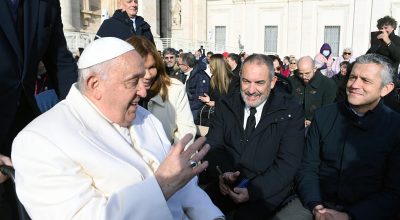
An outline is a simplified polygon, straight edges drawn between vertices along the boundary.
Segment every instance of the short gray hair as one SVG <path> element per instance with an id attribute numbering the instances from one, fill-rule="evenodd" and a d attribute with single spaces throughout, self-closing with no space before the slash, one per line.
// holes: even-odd
<path id="1" fill-rule="evenodd" d="M 382 81 L 382 87 L 386 86 L 388 84 L 393 82 L 393 72 L 394 70 L 392 66 L 391 61 L 387 58 L 381 55 L 377 54 L 367 54 L 359 57 L 358 57 L 354 63 L 354 65 L 357 64 L 372 64 L 370 63 L 376 64 L 382 67 L 382 72 L 381 70 L 380 74 Z"/>
<path id="2" fill-rule="evenodd" d="M 271 58 L 266 55 L 262 54 L 252 54 L 245 59 L 242 65 L 242 70 L 246 63 L 254 63 L 258 65 L 262 65 L 260 64 L 266 65 L 268 70 L 269 79 L 270 83 L 271 81 L 275 75 L 273 61 Z M 240 72 L 242 72 L 241 70 Z"/>

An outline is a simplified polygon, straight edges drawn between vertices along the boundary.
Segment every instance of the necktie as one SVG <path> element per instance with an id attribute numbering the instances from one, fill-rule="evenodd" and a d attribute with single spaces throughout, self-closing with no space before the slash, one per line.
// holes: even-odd
<path id="1" fill-rule="evenodd" d="M 255 128 L 256 122 L 255 115 L 257 111 L 255 107 L 251 107 L 250 110 L 250 114 L 247 119 L 245 131 L 246 137 L 249 137 L 254 130 Z"/>

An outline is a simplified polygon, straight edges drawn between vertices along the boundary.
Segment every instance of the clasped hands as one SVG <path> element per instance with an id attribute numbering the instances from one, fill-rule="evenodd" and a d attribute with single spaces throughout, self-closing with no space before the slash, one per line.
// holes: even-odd
<path id="1" fill-rule="evenodd" d="M 249 200 L 249 196 L 248 189 L 244 188 L 234 187 L 232 190 L 230 186 L 234 186 L 233 185 L 237 180 L 241 172 L 237 171 L 235 172 L 226 172 L 219 176 L 219 187 L 221 194 L 225 196 L 227 195 L 231 198 L 233 202 L 237 204 L 246 202 Z"/>
<path id="2" fill-rule="evenodd" d="M 344 212 L 340 212 L 335 210 L 326 208 L 321 205 L 317 205 L 313 210 L 314 219 L 317 220 L 348 220 L 350 219 L 348 214 Z"/>

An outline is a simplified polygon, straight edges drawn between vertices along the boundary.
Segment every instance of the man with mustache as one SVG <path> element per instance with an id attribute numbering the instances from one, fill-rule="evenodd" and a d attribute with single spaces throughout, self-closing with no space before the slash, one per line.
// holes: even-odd
<path id="1" fill-rule="evenodd" d="M 382 98 L 394 89 L 393 78 L 393 69 L 383 56 L 375 54 L 368 54 L 357 58 L 351 72 L 346 86 L 347 100 L 322 107 L 315 114 L 308 133 L 302 164 L 298 173 L 297 181 L 298 191 L 301 201 L 296 199 L 289 203 L 279 214 L 277 219 L 318 220 L 378 219 L 383 220 L 393 219 L 400 206 L 400 129 L 400 115 L 385 105 Z"/>
<path id="2" fill-rule="evenodd" d="M 267 56 L 260 54 L 253 54 L 243 62 L 240 78 L 240 93 L 233 93 L 223 98 L 216 104 L 215 119 L 207 135 L 207 141 L 211 147 L 206 159 L 210 162 L 206 172 L 201 177 L 201 183 L 207 184 L 206 191 L 210 196 L 215 204 L 226 214 L 228 219 L 265 219 L 273 214 L 287 198 L 291 196 L 292 181 L 300 164 L 304 141 L 304 114 L 301 106 L 292 100 L 290 95 L 279 92 L 274 92 L 274 87 L 277 79 L 274 73 L 273 61 Z"/>
<path id="3" fill-rule="evenodd" d="M 16 172 L 16 187 L 18 196 L 32 219 L 114 219 L 118 220 L 127 219 L 215 219 L 223 216 L 219 209 L 213 205 L 207 194 L 197 186 L 197 175 L 207 167 L 208 162 L 198 163 L 208 151 L 209 146 L 204 144 L 205 138 L 200 138 L 184 150 L 185 145 L 192 139 L 191 135 L 186 135 L 172 148 L 160 121 L 148 111 L 138 105 L 140 99 L 146 97 L 146 90 L 142 80 L 145 74 L 144 62 L 139 54 L 130 44 L 117 38 L 108 37 L 96 40 L 86 47 L 78 63 L 79 72 L 78 82 L 71 87 L 66 99 L 36 119 L 19 133 L 13 144 L 12 153 L 13 162 Z"/>
<path id="4" fill-rule="evenodd" d="M 100 27 L 96 35 L 96 38 L 105 37 L 116 37 L 125 40 L 134 35 L 139 36 L 143 36 L 150 40 L 154 45 L 154 39 L 149 24 L 145 21 L 143 17 L 137 15 L 138 11 L 138 0 L 119 0 L 120 4 L 120 9 L 116 10 L 111 18 L 104 21 Z"/>

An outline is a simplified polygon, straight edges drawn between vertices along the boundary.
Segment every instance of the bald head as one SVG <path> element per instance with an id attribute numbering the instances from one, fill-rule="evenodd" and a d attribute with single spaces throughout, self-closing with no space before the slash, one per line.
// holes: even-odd
<path id="1" fill-rule="evenodd" d="M 303 80 L 304 83 L 307 83 L 314 77 L 316 69 L 314 64 L 314 60 L 309 56 L 303 56 L 305 57 L 301 57 L 298 62 L 298 71 L 299 75 Z"/>

